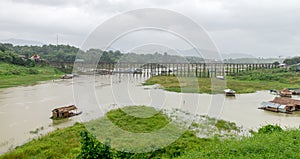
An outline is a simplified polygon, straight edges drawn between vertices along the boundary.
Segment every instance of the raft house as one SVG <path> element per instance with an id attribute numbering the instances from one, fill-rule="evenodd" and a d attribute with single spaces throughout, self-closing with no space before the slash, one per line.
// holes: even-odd
<path id="1" fill-rule="evenodd" d="M 279 97 L 275 97 L 272 101 L 266 102 L 262 102 L 261 105 L 263 106 L 259 107 L 259 109 L 270 110 L 268 111 L 278 112 L 287 113 L 291 113 L 295 111 L 300 111 L 300 100 L 293 99 L 289 98 Z"/>
<path id="2" fill-rule="evenodd" d="M 83 112 L 77 112 L 77 107 L 74 105 L 70 105 L 68 106 L 67 106 L 56 108 L 52 110 L 52 117 L 50 118 L 55 119 L 66 118 L 81 114 Z"/>

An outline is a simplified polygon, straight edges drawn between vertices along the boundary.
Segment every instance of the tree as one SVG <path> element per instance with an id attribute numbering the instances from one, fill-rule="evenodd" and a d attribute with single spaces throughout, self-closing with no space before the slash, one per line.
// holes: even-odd
<path id="1" fill-rule="evenodd" d="M 276 61 L 272 63 L 276 66 L 279 66 L 280 63 L 277 61 Z"/>

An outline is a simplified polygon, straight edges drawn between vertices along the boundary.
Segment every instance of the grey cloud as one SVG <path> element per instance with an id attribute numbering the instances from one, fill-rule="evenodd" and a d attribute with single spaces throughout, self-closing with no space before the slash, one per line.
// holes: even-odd
<path id="1" fill-rule="evenodd" d="M 32 38 L 29 40 L 37 40 L 45 42 L 52 42 L 54 34 L 60 34 L 62 39 L 73 45 L 80 45 L 92 30 L 106 20 L 123 12 L 135 9 L 152 7 L 153 8 L 162 8 L 172 10 L 181 13 L 190 17 L 206 29 L 216 43 L 221 52 L 230 53 L 242 52 L 252 54 L 255 56 L 277 56 L 281 55 L 294 56 L 300 52 L 300 33 L 299 29 L 300 23 L 300 3 L 296 0 L 280 0 L 276 1 L 266 0 L 254 0 L 250 1 L 246 0 L 192 0 L 188 1 L 170 0 L 163 1 L 159 0 L 145 0 L 141 1 L 131 0 L 52 0 L 13 0 L 9 1 L 0 1 L 0 36 L 2 39 L 7 38 Z M 158 15 L 157 18 L 164 22 L 163 17 Z M 192 35 L 194 30 L 189 30 Z"/>

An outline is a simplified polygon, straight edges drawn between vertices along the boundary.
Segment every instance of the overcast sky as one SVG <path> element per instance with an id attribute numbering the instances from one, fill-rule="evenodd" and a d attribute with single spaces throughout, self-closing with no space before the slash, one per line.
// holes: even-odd
<path id="1" fill-rule="evenodd" d="M 0 0 L 0 39 L 6 39 L 13 38 L 39 41 L 46 44 L 52 43 L 56 45 L 56 37 L 58 34 L 60 43 L 73 45 L 80 47 L 87 37 L 95 28 L 106 20 L 121 13 L 135 9 L 146 8 L 161 8 L 171 10 L 187 16 L 192 19 L 205 28 L 219 49 L 223 53 L 238 53 L 249 54 L 258 57 L 273 57 L 284 56 L 284 57 L 300 55 L 300 3 L 296 0 L 188 0 L 186 1 L 180 0 L 81 0 Z"/>

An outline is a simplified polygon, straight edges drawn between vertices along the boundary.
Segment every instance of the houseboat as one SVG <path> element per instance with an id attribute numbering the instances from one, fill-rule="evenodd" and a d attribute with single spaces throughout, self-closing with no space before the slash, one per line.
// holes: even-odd
<path id="1" fill-rule="evenodd" d="M 67 106 L 56 108 L 52 110 L 52 116 L 49 118 L 53 119 L 57 119 L 66 118 L 81 114 L 83 112 L 77 112 L 77 107 L 74 105 L 71 105 Z"/>
<path id="2" fill-rule="evenodd" d="M 266 102 L 262 102 L 261 105 L 263 106 L 259 107 L 259 109 L 270 110 L 268 111 L 278 112 L 287 113 L 291 113 L 295 111 L 300 111 L 300 100 L 292 99 L 291 98 L 275 97 L 272 101 Z"/>

